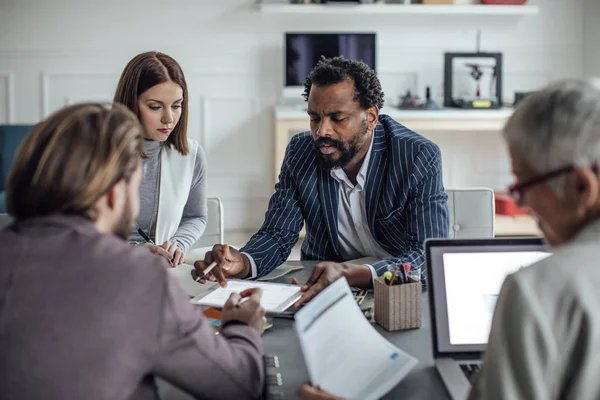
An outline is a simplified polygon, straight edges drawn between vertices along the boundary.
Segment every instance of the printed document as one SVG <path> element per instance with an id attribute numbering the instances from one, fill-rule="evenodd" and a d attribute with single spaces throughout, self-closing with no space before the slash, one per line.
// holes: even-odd
<path id="1" fill-rule="evenodd" d="M 295 316 L 295 328 L 302 350 L 312 384 L 320 386 L 329 393 L 352 400 L 368 400 L 380 398 L 397 385 L 417 364 L 417 360 L 390 343 L 378 333 L 364 316 L 357 304 L 345 278 L 340 278 L 302 308 Z"/>

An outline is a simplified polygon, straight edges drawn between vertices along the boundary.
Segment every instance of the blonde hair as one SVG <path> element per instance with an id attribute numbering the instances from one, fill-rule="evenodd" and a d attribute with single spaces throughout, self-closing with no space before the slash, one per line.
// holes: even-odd
<path id="1" fill-rule="evenodd" d="M 117 104 L 109 105 L 87 103 L 70 106 L 58 111 L 36 126 L 19 147 L 15 156 L 15 160 L 7 181 L 6 202 L 8 211 L 15 219 L 23 219 L 58 213 L 79 215 L 92 219 L 97 217 L 94 203 L 122 179 L 128 182 L 139 165 L 143 147 L 143 129 L 136 116 L 125 107 Z"/>

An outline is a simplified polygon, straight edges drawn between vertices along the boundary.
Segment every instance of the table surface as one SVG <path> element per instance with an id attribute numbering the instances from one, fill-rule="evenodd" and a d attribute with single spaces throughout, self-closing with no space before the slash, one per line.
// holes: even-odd
<path id="1" fill-rule="evenodd" d="M 422 325 L 420 329 L 392 332 L 387 331 L 376 324 L 373 325 L 379 333 L 396 346 L 410 354 L 419 360 L 418 364 L 404 380 L 387 395 L 384 399 L 450 399 L 434 366 L 431 342 L 429 309 L 427 293 L 422 297 Z M 279 371 L 282 375 L 284 384 L 281 391 L 285 394 L 285 399 L 294 399 L 298 397 L 296 392 L 301 383 L 308 380 L 308 376 L 300 346 L 294 331 L 293 320 L 273 319 L 274 327 L 265 332 L 263 337 L 266 354 L 276 355 L 279 359 L 280 365 Z M 304 266 L 304 270 L 292 273 L 300 282 L 304 282 L 309 276 L 315 262 L 307 262 L 293 261 L 285 264 L 300 264 Z M 277 280 L 289 283 L 289 275 Z"/>
<path id="2" fill-rule="evenodd" d="M 376 330 L 392 343 L 418 360 L 418 364 L 403 381 L 398 384 L 384 399 L 450 399 L 437 372 L 434 368 L 430 332 L 430 317 L 427 293 L 422 296 L 422 328 L 413 330 L 390 332 L 373 323 Z M 274 326 L 265 332 L 263 337 L 265 350 L 265 354 L 278 356 L 280 366 L 277 372 L 281 373 L 283 380 L 283 386 L 277 389 L 284 394 L 286 400 L 298 398 L 297 391 L 300 384 L 308 380 L 308 376 L 300 346 L 293 327 L 293 320 L 270 318 Z M 312 261 L 288 261 L 286 265 L 303 265 L 304 269 L 285 276 L 274 281 L 289 283 L 290 276 L 294 276 L 302 283 L 307 280 L 316 262 Z M 164 400 L 189 400 L 189 397 L 165 382 L 159 380 L 159 393 Z M 189 272 L 181 275 L 178 280 L 188 276 Z M 364 368 L 370 367 L 366 364 Z"/>

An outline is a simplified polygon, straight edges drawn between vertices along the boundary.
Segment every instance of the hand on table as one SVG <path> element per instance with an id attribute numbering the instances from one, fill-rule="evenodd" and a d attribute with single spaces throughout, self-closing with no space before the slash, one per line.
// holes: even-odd
<path id="1" fill-rule="evenodd" d="M 298 307 L 304 303 L 309 301 L 328 286 L 341 277 L 346 277 L 350 285 L 355 286 L 366 286 L 370 285 L 371 275 L 369 267 L 365 266 L 331 262 L 321 262 L 316 264 L 307 282 L 301 287 L 301 291 L 304 292 L 300 299 L 293 306 Z M 293 278 L 291 283 L 298 284 L 297 279 Z M 364 280 L 364 276 L 368 277 L 368 284 Z"/>
<path id="2" fill-rule="evenodd" d="M 264 326 L 266 321 L 264 308 L 259 304 L 262 296 L 262 292 L 260 288 L 252 288 L 241 292 L 242 293 L 232 293 L 223 308 L 221 321 L 224 324 L 229 321 L 240 321 L 256 329 L 262 334 L 264 330 Z M 240 304 L 241 299 L 248 298 L 247 300 Z"/>
<path id="3" fill-rule="evenodd" d="M 216 262 L 217 266 L 212 269 L 207 275 L 198 281 L 203 284 L 208 280 L 219 283 L 221 287 L 227 287 L 227 278 L 244 278 L 249 276 L 251 271 L 250 262 L 248 258 L 235 249 L 226 244 L 218 244 L 213 247 L 212 251 L 206 252 L 204 260 L 199 260 L 194 263 L 194 270 L 192 270 L 192 276 L 195 280 L 209 267 L 211 263 Z"/>
<path id="4" fill-rule="evenodd" d="M 324 391 L 319 387 L 312 386 L 309 382 L 304 382 L 300 387 L 298 393 L 302 400 L 344 400 L 343 398 L 332 395 Z"/>

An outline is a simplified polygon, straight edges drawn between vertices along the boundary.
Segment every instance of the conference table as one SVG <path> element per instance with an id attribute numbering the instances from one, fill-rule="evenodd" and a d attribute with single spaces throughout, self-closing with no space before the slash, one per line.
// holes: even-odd
<path id="1" fill-rule="evenodd" d="M 434 368 L 431 342 L 430 317 L 427 292 L 422 296 L 422 328 L 403 331 L 389 332 L 376 324 L 372 325 L 382 336 L 401 349 L 418 359 L 418 364 L 403 381 L 398 384 L 384 399 L 420 400 L 425 399 L 450 399 L 439 376 Z M 269 392 L 279 392 L 284 396 L 271 396 L 266 398 L 279 399 L 298 399 L 297 388 L 304 382 L 309 380 L 301 349 L 293 327 L 294 320 L 274 318 L 269 318 L 274 326 L 266 331 L 263 336 L 266 355 L 278 356 L 279 368 L 270 370 L 281 373 L 283 385 L 269 388 Z M 273 282 L 290 282 L 290 277 L 295 276 L 301 284 L 307 280 L 316 262 L 312 261 L 287 261 L 286 265 L 302 265 L 304 269 L 279 278 Z M 162 382 L 160 392 L 163 399 L 170 400 L 189 399 L 185 396 Z M 365 364 L 363 367 L 366 371 L 370 366 Z"/>

